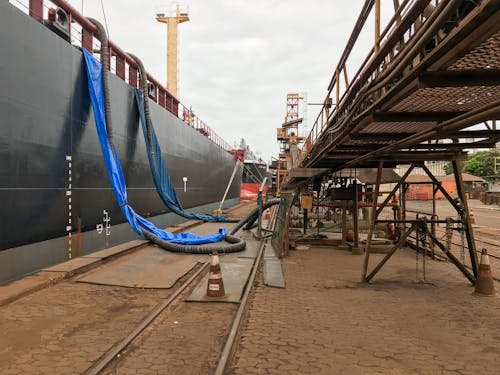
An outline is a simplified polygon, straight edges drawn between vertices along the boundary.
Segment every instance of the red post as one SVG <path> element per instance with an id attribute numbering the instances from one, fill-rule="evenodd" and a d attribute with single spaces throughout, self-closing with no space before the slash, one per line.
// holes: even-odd
<path id="1" fill-rule="evenodd" d="M 137 74 L 138 73 L 137 68 L 133 67 L 134 66 L 129 65 L 129 83 L 132 87 L 137 88 L 138 81 Z"/>
<path id="2" fill-rule="evenodd" d="M 177 116 L 178 116 L 178 106 L 179 102 L 175 99 L 173 98 L 171 98 L 172 104 L 171 112 Z"/>
<path id="3" fill-rule="evenodd" d="M 89 51 L 90 52 L 92 52 L 93 46 L 93 36 L 92 32 L 89 31 L 82 27 L 82 47 Z"/>
<path id="4" fill-rule="evenodd" d="M 116 75 L 120 78 L 124 80 L 125 80 L 125 61 L 122 57 L 117 55 L 116 58 Z"/>
<path id="5" fill-rule="evenodd" d="M 158 94 L 159 96 L 158 100 L 158 104 L 163 107 L 166 108 L 166 92 L 159 88 Z"/>
<path id="6" fill-rule="evenodd" d="M 43 0 L 30 0 L 29 3 L 29 15 L 33 18 L 39 21 L 43 21 Z"/>
<path id="7" fill-rule="evenodd" d="M 171 99 L 172 99 L 169 93 L 167 92 L 165 92 L 165 108 L 169 111 L 171 112 L 172 111 L 171 108 L 172 107 L 171 104 Z"/>

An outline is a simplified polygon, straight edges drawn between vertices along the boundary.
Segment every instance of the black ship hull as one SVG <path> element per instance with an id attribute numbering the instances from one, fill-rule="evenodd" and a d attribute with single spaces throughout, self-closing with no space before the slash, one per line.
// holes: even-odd
<path id="1" fill-rule="evenodd" d="M 5 2 L 0 2 L 0 48 L 2 55 L 0 62 L 0 79 L 1 85 L 0 110 L 0 282 L 25 274 L 76 255 L 80 255 L 134 238 L 117 205 L 106 172 L 96 132 L 87 86 L 82 52 L 39 23 Z M 155 103 L 151 103 L 151 115 L 171 178 L 183 206 L 197 212 L 217 207 L 236 164 L 233 156 L 184 122 Z M 128 189 L 128 201 L 136 212 L 160 225 L 166 226 L 179 221 L 165 208 L 154 187 L 132 87 L 112 74 L 110 82 L 114 140 L 122 166 Z M 241 180 L 241 170 L 233 180 L 225 205 L 238 203 Z"/>

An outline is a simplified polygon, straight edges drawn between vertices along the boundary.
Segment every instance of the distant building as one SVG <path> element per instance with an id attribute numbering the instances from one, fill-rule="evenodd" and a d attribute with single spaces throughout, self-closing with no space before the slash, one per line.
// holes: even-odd
<path id="1" fill-rule="evenodd" d="M 448 163 L 447 161 L 428 161 L 424 163 L 435 177 L 446 175 L 444 168 Z M 400 165 L 393 170 L 399 175 L 403 176 L 406 172 L 409 169 L 410 165 Z M 413 169 L 412 174 L 419 175 L 426 175 L 425 171 L 422 168 L 418 167 Z"/>

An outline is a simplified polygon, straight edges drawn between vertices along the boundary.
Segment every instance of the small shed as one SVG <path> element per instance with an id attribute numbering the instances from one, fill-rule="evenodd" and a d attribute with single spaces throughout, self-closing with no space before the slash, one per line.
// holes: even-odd
<path id="1" fill-rule="evenodd" d="M 429 176 L 425 174 L 420 174 L 412 173 L 406 178 L 405 182 L 409 185 L 406 195 L 406 200 L 427 200 L 432 199 L 432 194 L 433 184 L 432 180 Z"/>
<path id="2" fill-rule="evenodd" d="M 462 173 L 462 177 L 464 184 L 464 190 L 469 192 L 473 190 L 476 186 L 482 186 L 488 182 L 481 177 L 466 173 Z M 452 196 L 457 194 L 457 191 L 455 181 L 455 176 L 452 174 L 440 177 L 437 178 L 442 184 L 443 188 Z"/>
<path id="3" fill-rule="evenodd" d="M 428 175 L 415 174 L 412 173 L 407 177 L 406 181 L 409 185 L 406 195 L 406 200 L 428 200 L 432 199 L 432 194 L 433 184 L 431 179 Z M 469 192 L 478 186 L 482 186 L 487 183 L 483 178 L 466 173 L 462 173 L 462 177 L 464 184 L 464 188 L 466 192 Z M 455 182 L 455 176 L 452 174 L 448 175 L 435 177 L 450 196 L 458 195 Z M 444 197 L 439 189 L 436 193 L 436 199 L 443 199 Z"/>

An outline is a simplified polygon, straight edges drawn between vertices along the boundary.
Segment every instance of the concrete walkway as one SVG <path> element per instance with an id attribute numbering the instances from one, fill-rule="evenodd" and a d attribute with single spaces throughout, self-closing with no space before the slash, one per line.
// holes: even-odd
<path id="1" fill-rule="evenodd" d="M 254 294 L 248 321 L 242 332 L 242 340 L 236 354 L 233 370 L 235 374 L 488 374 L 498 374 L 500 367 L 500 299 L 496 297 L 477 297 L 471 295 L 472 289 L 460 272 L 448 262 L 427 261 L 427 280 L 433 284 L 419 284 L 415 282 L 415 253 L 408 250 L 399 250 L 369 285 L 359 284 L 363 257 L 339 250 L 312 248 L 308 250 L 295 250 L 282 262 L 288 288 L 279 289 L 258 285 Z M 376 254 L 371 257 L 370 270 L 383 255 Z"/>

